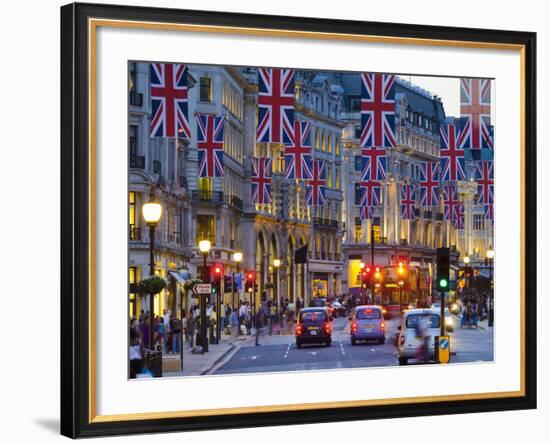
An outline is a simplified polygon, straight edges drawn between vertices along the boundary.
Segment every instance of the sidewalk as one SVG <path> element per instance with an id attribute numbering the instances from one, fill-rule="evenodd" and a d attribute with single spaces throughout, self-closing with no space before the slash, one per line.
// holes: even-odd
<path id="1" fill-rule="evenodd" d="M 254 332 L 250 335 L 241 335 L 234 339 L 226 335 L 221 339 L 219 344 L 209 344 L 209 351 L 203 354 L 199 352 L 194 354 L 187 343 L 183 342 L 183 370 L 181 370 L 181 358 L 180 354 L 163 354 L 163 377 L 188 376 L 199 376 L 204 374 L 208 371 L 231 351 L 240 346 L 240 344 L 250 340 L 254 340 Z M 201 347 L 195 347 L 198 351 Z"/>

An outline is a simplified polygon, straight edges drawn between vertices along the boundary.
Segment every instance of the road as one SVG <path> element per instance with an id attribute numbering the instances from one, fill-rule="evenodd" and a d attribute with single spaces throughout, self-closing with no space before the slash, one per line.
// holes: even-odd
<path id="1" fill-rule="evenodd" d="M 333 321 L 333 341 L 330 347 L 324 345 L 304 345 L 300 350 L 296 347 L 293 334 L 269 336 L 265 331 L 259 338 L 260 346 L 255 346 L 253 340 L 237 347 L 213 368 L 208 374 L 225 374 L 311 370 L 316 369 L 355 368 L 393 366 L 397 365 L 397 351 L 393 337 L 397 334 L 399 319 L 387 320 L 386 344 L 369 343 L 352 346 L 349 337 L 349 318 L 338 318 Z M 460 329 L 458 319 L 455 318 L 455 330 L 451 334 L 452 357 L 452 363 L 465 362 L 492 361 L 493 357 L 493 336 L 492 329 Z"/>

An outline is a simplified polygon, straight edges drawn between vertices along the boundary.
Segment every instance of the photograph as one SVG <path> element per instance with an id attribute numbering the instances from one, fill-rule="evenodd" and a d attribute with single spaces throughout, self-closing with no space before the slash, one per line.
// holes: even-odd
<path id="1" fill-rule="evenodd" d="M 491 78 L 469 78 L 398 73 L 316 70 L 300 68 L 195 64 L 182 60 L 161 61 L 128 61 L 128 292 L 112 294 L 128 298 L 128 341 L 128 378 L 140 381 L 159 377 L 239 375 L 320 370 L 333 371 L 338 380 L 338 370 L 440 363 L 485 365 L 494 361 L 494 329 L 498 321 L 493 282 L 497 245 L 494 240 L 495 202 L 505 200 L 494 192 L 495 81 Z"/>

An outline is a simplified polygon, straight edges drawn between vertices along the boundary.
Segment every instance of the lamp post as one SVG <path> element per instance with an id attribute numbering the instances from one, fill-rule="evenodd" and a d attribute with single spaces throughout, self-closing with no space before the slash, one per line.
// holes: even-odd
<path id="1" fill-rule="evenodd" d="M 274 259 L 273 264 L 276 270 L 276 294 L 277 310 L 280 303 L 280 299 L 279 280 L 279 271 L 281 264 L 281 260 L 279 259 Z M 270 312 L 267 313 L 270 314 Z"/>
<path id="2" fill-rule="evenodd" d="M 469 256 L 464 256 L 463 260 L 464 264 L 464 275 L 466 284 L 465 285 L 466 289 L 470 288 L 469 287 L 469 269 L 468 265 L 470 261 L 470 260 Z"/>
<path id="3" fill-rule="evenodd" d="M 365 264 L 362 260 L 359 264 L 360 270 L 361 291 L 361 293 L 362 303 L 366 303 L 366 297 L 365 293 L 366 289 L 366 285 L 364 276 L 364 272 Z"/>
<path id="4" fill-rule="evenodd" d="M 490 289 L 489 304 L 488 323 L 488 327 L 492 327 L 494 323 L 494 301 L 493 278 L 493 267 L 494 251 L 491 246 L 490 246 L 486 253 L 486 257 L 489 264 L 490 278 Z"/>
<path id="5" fill-rule="evenodd" d="M 235 252 L 233 255 L 233 259 L 236 264 L 237 274 L 240 272 L 240 262 L 241 264 L 243 258 L 243 254 L 240 252 Z M 232 276 L 232 309 L 235 308 L 236 304 L 235 299 L 235 273 L 233 273 Z M 241 279 L 241 285 L 242 283 L 242 277 Z"/>
<path id="6" fill-rule="evenodd" d="M 200 332 L 201 334 L 201 344 L 203 353 L 208 351 L 207 329 L 206 318 L 206 294 L 201 294 L 201 304 L 200 308 L 201 328 Z M 210 283 L 206 266 L 207 262 L 207 258 L 211 248 L 211 242 L 208 240 L 201 240 L 199 243 L 199 249 L 203 256 L 203 272 L 202 278 L 204 283 L 208 282 Z"/>
<path id="7" fill-rule="evenodd" d="M 154 236 L 156 227 L 160 220 L 162 213 L 162 207 L 160 203 L 154 201 L 152 195 L 150 201 L 142 205 L 142 212 L 144 219 L 149 227 L 149 232 L 150 272 L 150 276 L 155 275 L 154 268 L 155 265 L 154 260 Z M 154 327 L 154 294 L 149 294 L 150 303 L 149 310 L 149 345 L 151 349 L 153 349 Z"/>

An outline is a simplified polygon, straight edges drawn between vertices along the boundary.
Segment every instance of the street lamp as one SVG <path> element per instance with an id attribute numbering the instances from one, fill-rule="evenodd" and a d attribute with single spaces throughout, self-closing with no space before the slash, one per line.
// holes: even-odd
<path id="1" fill-rule="evenodd" d="M 208 352 L 207 330 L 206 321 L 206 294 L 201 294 L 200 319 L 201 317 L 201 344 L 203 352 Z M 205 283 L 209 280 L 208 275 L 206 264 L 207 264 L 207 258 L 211 248 L 211 242 L 208 240 L 201 240 L 199 243 L 199 249 L 203 256 L 203 276 L 202 274 L 203 283 Z"/>
<path id="2" fill-rule="evenodd" d="M 465 265 L 468 265 L 470 261 L 470 260 L 469 256 L 464 256 L 463 261 Z"/>
<path id="3" fill-rule="evenodd" d="M 466 283 L 466 289 L 470 288 L 469 287 L 469 269 L 468 264 L 470 263 L 470 259 L 469 256 L 464 256 L 463 260 L 464 264 L 464 276 Z"/>
<path id="4" fill-rule="evenodd" d="M 243 254 L 240 252 L 235 252 L 233 255 L 233 260 L 236 264 L 237 273 L 241 272 L 240 271 L 240 262 L 241 264 L 243 258 Z M 233 273 L 232 276 L 232 304 L 233 302 L 232 308 L 234 309 L 236 305 L 235 298 L 235 273 Z M 241 285 L 242 283 L 242 277 L 241 279 Z"/>
<path id="5" fill-rule="evenodd" d="M 142 206 L 142 212 L 144 219 L 149 227 L 149 238 L 150 240 L 149 244 L 150 260 L 150 276 L 154 276 L 154 252 L 153 254 L 154 246 L 154 240 L 155 228 L 159 223 L 162 213 L 162 208 L 161 204 L 153 200 L 151 195 L 151 200 Z M 151 349 L 153 349 L 154 329 L 154 294 L 149 294 L 150 303 L 149 310 L 149 345 Z"/>
<path id="6" fill-rule="evenodd" d="M 276 295 L 277 309 L 279 308 L 280 302 L 279 278 L 279 271 L 281 264 L 281 260 L 279 259 L 273 259 L 273 264 L 276 270 Z"/>
<path id="7" fill-rule="evenodd" d="M 366 296 L 365 292 L 366 290 L 365 273 L 364 268 L 365 270 L 365 264 L 362 260 L 359 264 L 360 271 L 361 291 L 361 296 L 362 300 L 361 301 L 362 303 L 366 303 Z"/>
<path id="8" fill-rule="evenodd" d="M 486 255 L 486 260 L 488 261 L 490 274 L 490 288 L 489 309 L 488 322 L 488 326 L 492 327 L 494 323 L 494 305 L 493 307 L 494 302 L 493 279 L 493 267 L 494 251 L 490 245 Z"/>

